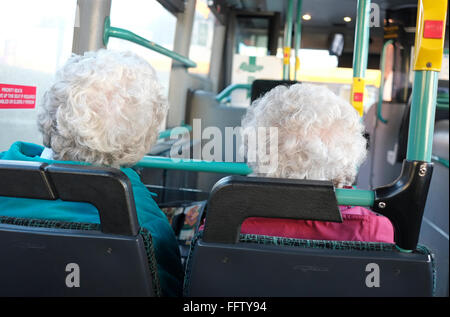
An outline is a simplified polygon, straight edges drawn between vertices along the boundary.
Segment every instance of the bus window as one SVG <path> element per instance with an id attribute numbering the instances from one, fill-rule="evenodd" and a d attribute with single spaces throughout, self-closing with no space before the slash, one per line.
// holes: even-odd
<path id="1" fill-rule="evenodd" d="M 156 1 L 136 0 L 113 0 L 111 4 L 111 24 L 117 27 L 126 29 L 162 46 L 172 51 L 175 33 L 176 21 L 176 17 L 174 16 Z M 121 39 L 113 38 L 109 38 L 108 49 L 122 50 L 131 50 L 147 60 L 152 65 L 156 72 L 159 81 L 164 88 L 165 95 L 168 95 L 169 84 L 172 61 L 170 58 L 133 43 Z"/>
<path id="2" fill-rule="evenodd" d="M 384 74 L 381 75 L 384 76 L 384 87 L 382 87 L 383 91 L 383 101 L 392 101 L 393 78 L 394 54 L 394 45 L 390 43 L 387 47 L 386 52 L 384 70 Z M 413 72 L 410 72 L 411 76 L 413 75 Z"/>
<path id="3" fill-rule="evenodd" d="M 197 68 L 189 68 L 189 72 L 207 76 L 209 72 L 212 47 L 214 28 L 216 20 L 213 13 L 210 10 L 206 0 L 197 0 L 195 10 L 195 16 L 193 26 L 191 42 L 189 53 L 189 58 L 197 63 Z"/>
<path id="4" fill-rule="evenodd" d="M 352 68 L 338 67 L 338 57 L 334 55 L 330 55 L 328 50 L 312 49 L 300 49 L 298 53 L 300 63 L 300 67 L 297 71 L 297 79 L 301 82 L 308 82 L 326 86 L 335 93 L 346 100 L 350 100 L 352 76 Z M 380 70 L 366 69 L 366 84 L 364 98 L 364 112 L 366 113 L 377 100 L 381 73 Z M 295 70 L 295 56 L 293 52 L 291 55 L 291 75 Z M 276 54 L 280 58 L 284 57 L 281 47 Z"/>
<path id="5" fill-rule="evenodd" d="M 0 152 L 7 149 L 14 142 L 18 140 L 37 143 L 42 142 L 36 123 L 36 110 L 44 93 L 51 84 L 56 70 L 65 63 L 71 54 L 77 4 L 76 0 L 67 1 L 53 0 L 34 1 L 30 0 L 0 1 L 0 85 L 25 86 L 30 87 L 35 93 L 35 102 L 32 108 L 22 110 L 19 104 L 0 105 Z"/>
<path id="6" fill-rule="evenodd" d="M 267 17 L 238 17 L 237 21 L 235 51 L 237 54 L 251 56 L 264 56 L 268 55 L 268 33 L 269 21 Z"/>

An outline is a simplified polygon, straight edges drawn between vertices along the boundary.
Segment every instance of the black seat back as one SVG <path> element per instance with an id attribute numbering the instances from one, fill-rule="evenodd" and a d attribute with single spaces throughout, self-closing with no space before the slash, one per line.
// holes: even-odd
<path id="1" fill-rule="evenodd" d="M 253 81 L 251 91 L 251 102 L 252 102 L 265 94 L 265 93 L 278 86 L 281 85 L 289 86 L 293 84 L 298 83 L 297 81 L 285 80 L 270 80 L 258 79 Z"/>
<path id="2" fill-rule="evenodd" d="M 1 210 L 0 227 L 0 296 L 151 296 L 159 294 L 159 285 L 155 277 L 156 269 L 151 256 L 152 252 L 151 237 L 146 230 L 140 229 L 137 219 L 131 183 L 124 173 L 116 169 L 74 165 L 9 161 L 1 160 L 0 165 L 0 196 L 53 200 L 60 199 L 66 201 L 86 202 L 95 206 L 99 212 L 100 224 L 92 224 L 36 219 L 21 219 L 8 217 L 8 210 Z"/>
<path id="3" fill-rule="evenodd" d="M 244 234 L 240 234 L 240 227 L 244 219 L 250 217 L 263 217 L 301 219 L 340 222 L 341 216 L 338 207 L 332 182 L 297 180 L 275 179 L 233 176 L 221 180 L 212 190 L 207 207 L 205 230 L 199 233 L 193 242 L 186 269 L 185 296 L 374 296 L 429 296 L 433 294 L 434 276 L 432 257 L 426 248 L 420 247 L 413 253 L 400 253 L 393 244 L 349 241 L 328 241 L 295 239 Z"/>

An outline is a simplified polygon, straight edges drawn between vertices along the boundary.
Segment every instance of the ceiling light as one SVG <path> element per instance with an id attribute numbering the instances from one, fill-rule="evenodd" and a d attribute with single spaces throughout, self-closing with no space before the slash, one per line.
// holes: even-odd
<path id="1" fill-rule="evenodd" d="M 346 22 L 351 22 L 352 19 L 350 19 L 352 18 L 347 16 L 342 19 Z"/>
<path id="2" fill-rule="evenodd" d="M 309 14 L 305 14 L 302 16 L 303 20 L 308 20 L 306 21 L 311 20 L 311 15 Z"/>

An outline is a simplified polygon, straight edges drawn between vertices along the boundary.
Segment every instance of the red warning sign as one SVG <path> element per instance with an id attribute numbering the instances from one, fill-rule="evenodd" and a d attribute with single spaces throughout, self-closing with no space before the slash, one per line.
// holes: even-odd
<path id="1" fill-rule="evenodd" d="M 355 92 L 354 95 L 353 100 L 356 102 L 362 102 L 363 100 L 363 93 L 361 93 Z"/>
<path id="2" fill-rule="evenodd" d="M 16 85 L 4 84 L 0 83 L 0 109 L 31 109 L 35 108 L 36 100 L 36 86 L 28 86 Z"/>
<path id="3" fill-rule="evenodd" d="M 426 38 L 437 39 L 441 39 L 443 36 L 443 25 L 444 25 L 443 21 L 439 20 L 425 20 L 424 23 L 423 37 Z"/>

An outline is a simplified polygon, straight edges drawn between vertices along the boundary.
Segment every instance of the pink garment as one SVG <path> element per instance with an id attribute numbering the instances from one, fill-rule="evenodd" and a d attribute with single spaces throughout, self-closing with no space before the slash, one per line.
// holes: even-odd
<path id="1" fill-rule="evenodd" d="M 327 222 L 306 220 L 301 220 L 274 218 L 258 218 L 256 217 L 248 218 L 242 223 L 241 230 L 241 234 L 252 234 L 291 238 L 315 240 L 354 241 L 375 242 L 394 243 L 394 230 L 392 225 L 388 218 L 376 214 L 370 210 L 362 207 L 339 206 L 343 220 L 342 223 Z M 205 228 L 203 223 L 198 230 L 202 231 Z"/>
<path id="2" fill-rule="evenodd" d="M 394 230 L 392 225 L 388 218 L 376 214 L 368 209 L 361 207 L 339 206 L 343 219 L 342 223 L 316 221 L 273 218 L 248 218 L 242 223 L 241 230 L 241 234 L 254 234 L 301 239 L 322 240 L 349 241 L 383 242 L 388 243 L 394 243 Z"/>

